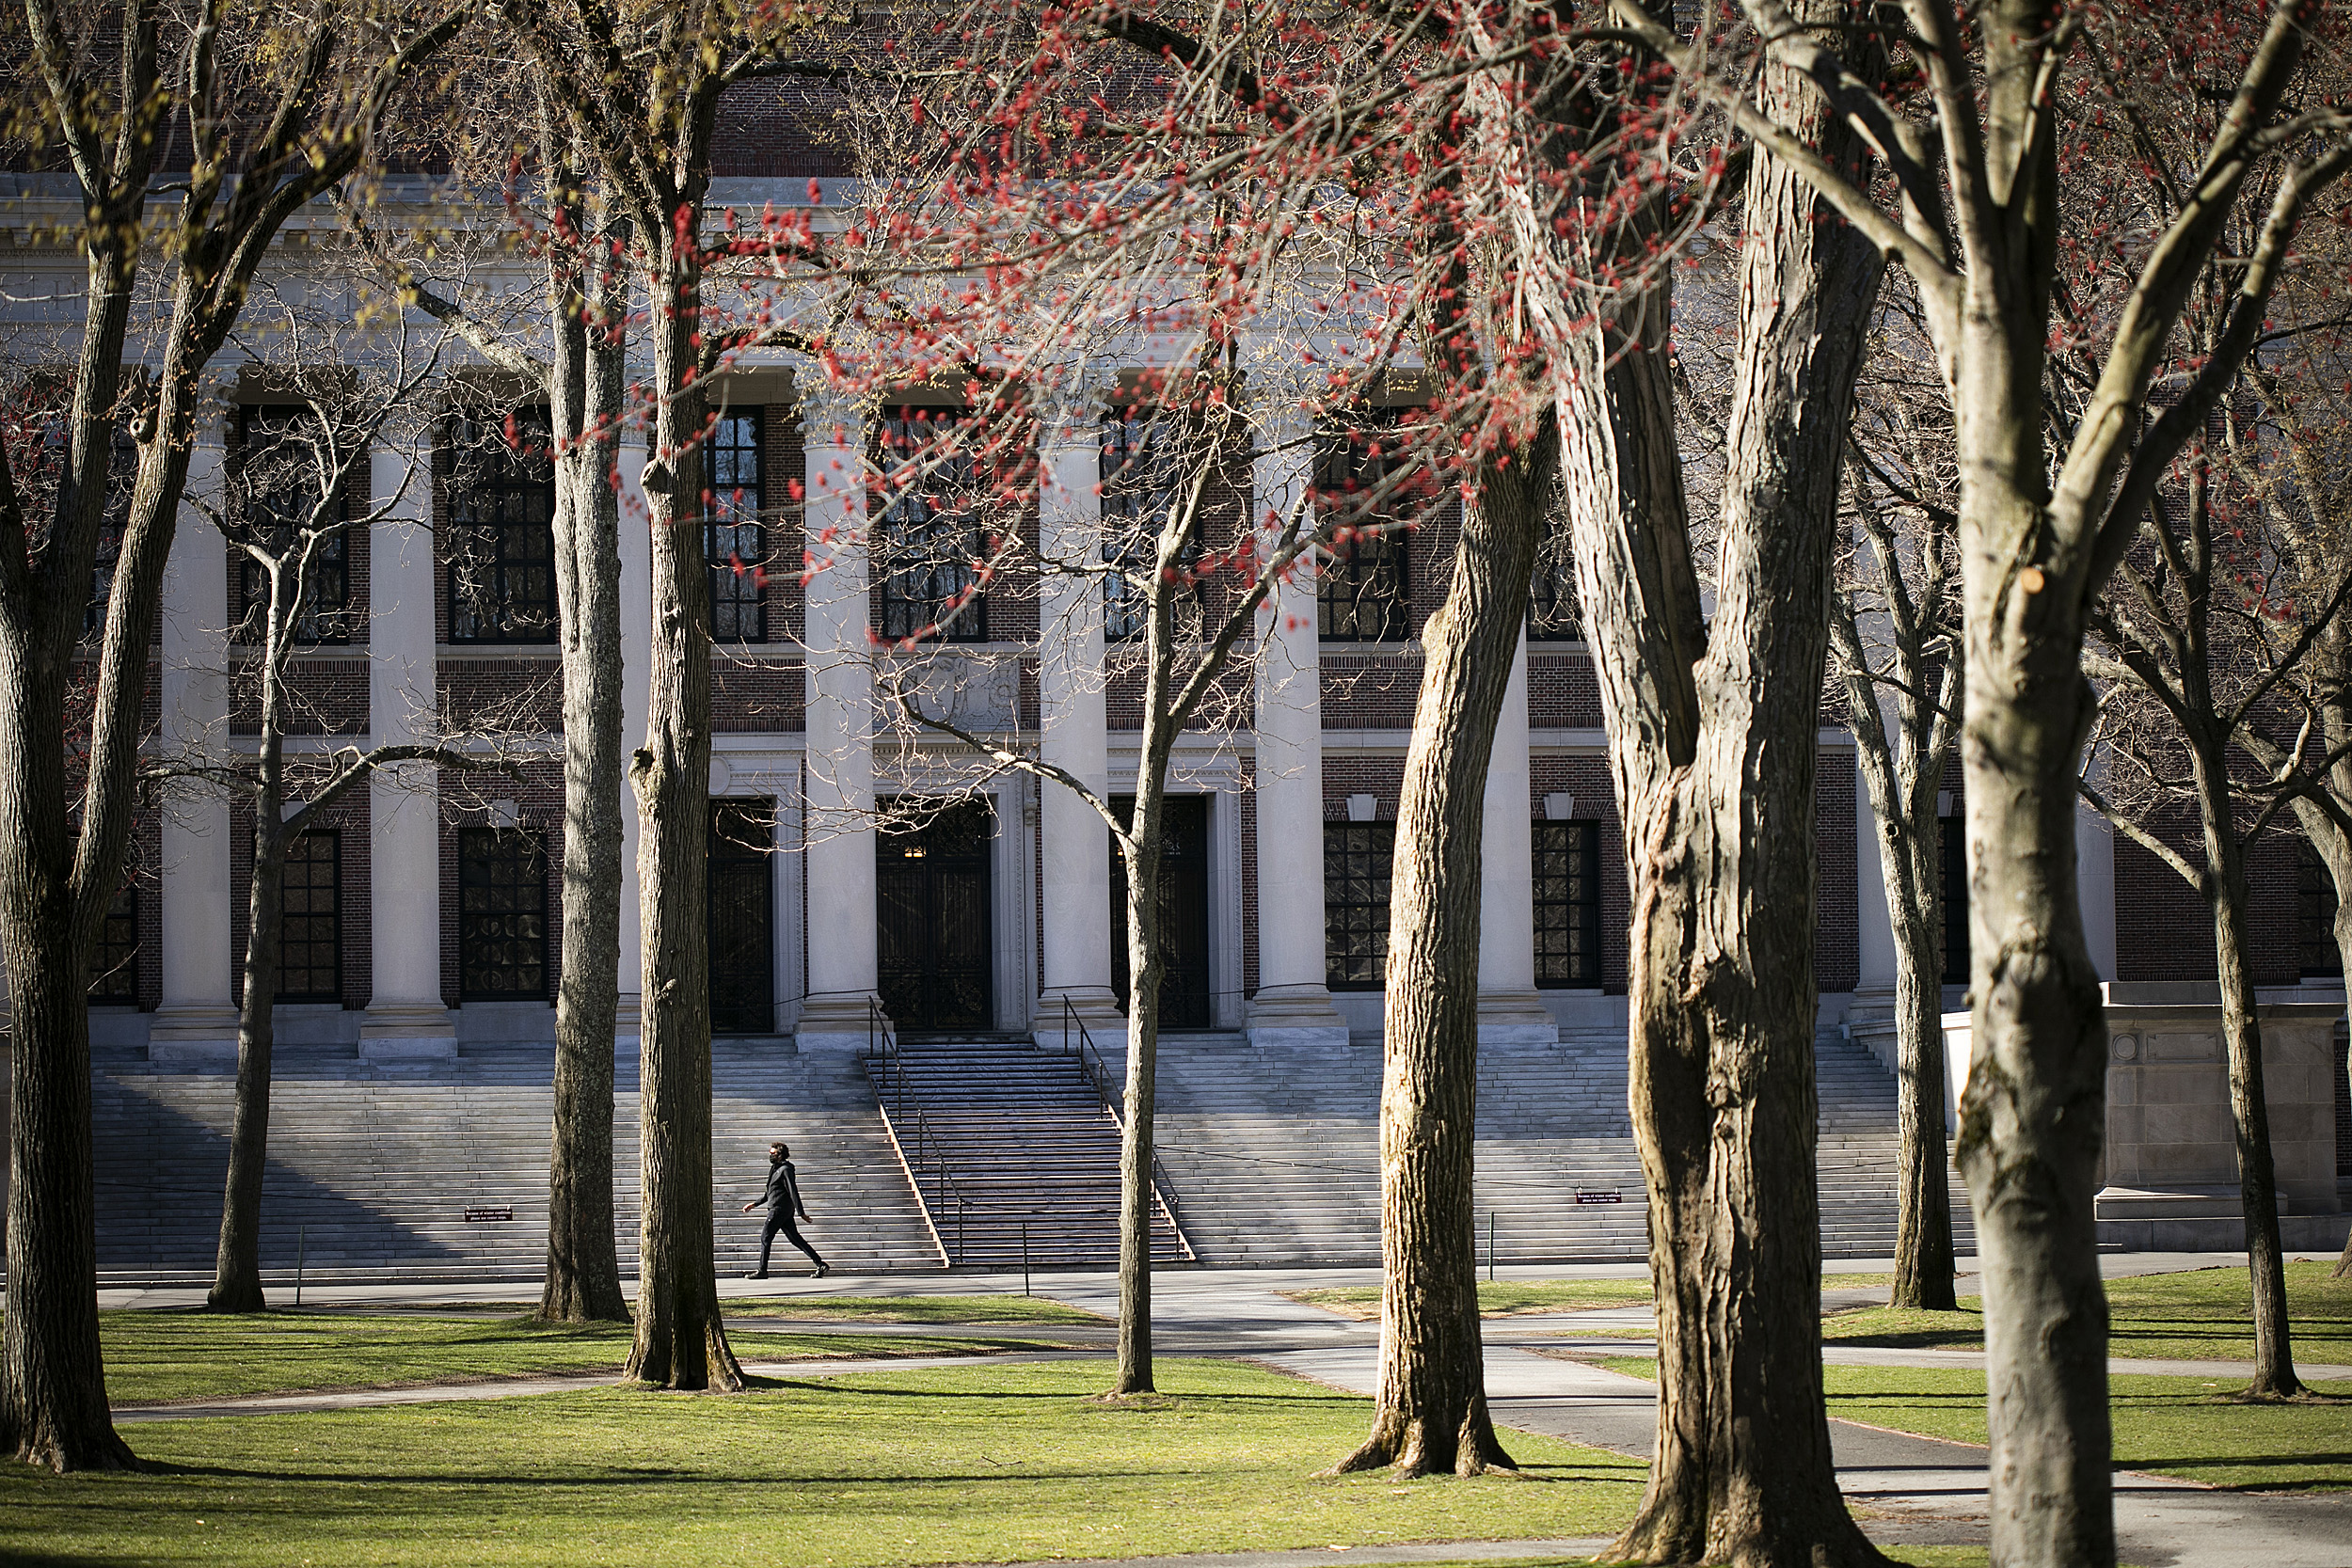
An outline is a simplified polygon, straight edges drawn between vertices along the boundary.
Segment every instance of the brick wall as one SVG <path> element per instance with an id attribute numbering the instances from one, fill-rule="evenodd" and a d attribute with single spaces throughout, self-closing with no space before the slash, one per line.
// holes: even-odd
<path id="1" fill-rule="evenodd" d="M 2117 929 L 2117 979 L 2129 981 L 2215 981 L 2217 974 L 2210 911 L 2202 897 L 2155 854 L 2119 834 L 2115 843 L 2115 914 Z M 2255 985 L 2294 986 L 2300 978 L 2296 840 L 2285 835 L 2270 835 L 2248 852 L 2248 961 Z M 2194 822 L 2184 812 L 2159 820 L 2158 835 L 2201 865 L 2201 853 Z"/>
<path id="2" fill-rule="evenodd" d="M 371 723 L 370 666 L 366 658 L 299 653 L 289 662 L 285 683 L 287 697 L 281 733 L 290 736 L 355 736 L 367 734 Z M 240 736 L 260 735 L 262 668 L 259 659 L 249 657 L 232 672 L 230 734 Z"/>
<path id="3" fill-rule="evenodd" d="M 1815 973 L 1816 989 L 1824 993 L 1851 991 L 1858 982 L 1859 963 L 1857 899 L 1856 775 L 1851 751 L 1825 748 L 1819 754 L 1815 804 L 1817 861 Z"/>
<path id="4" fill-rule="evenodd" d="M 1533 728 L 1599 728 L 1603 721 L 1597 679 L 1589 653 L 1580 649 L 1570 651 L 1558 644 L 1535 644 L 1530 646 L 1528 662 L 1529 722 Z"/>

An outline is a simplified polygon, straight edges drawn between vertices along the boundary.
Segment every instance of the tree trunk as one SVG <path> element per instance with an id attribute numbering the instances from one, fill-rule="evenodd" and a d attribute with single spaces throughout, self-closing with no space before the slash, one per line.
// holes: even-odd
<path id="1" fill-rule="evenodd" d="M 2107 1382 L 2107 1317 L 2098 1258 L 2093 1198 L 2105 1132 L 2106 1037 L 2098 980 L 2081 929 L 2074 848 L 2076 762 L 2095 708 L 2078 662 L 2084 626 L 2069 594 L 2027 592 L 2002 543 L 2039 537 L 2043 515 L 2039 408 L 2011 401 L 2012 380 L 1972 352 L 1957 398 L 1963 474 L 1961 535 L 1967 567 L 1967 689 L 1963 748 L 1969 847 L 1973 1059 L 1963 1101 L 1957 1160 L 1970 1188 L 1983 1285 L 1993 1493 L 1992 1557 L 2003 1565 L 2098 1565 L 2114 1561 Z M 2011 302 L 1979 302 L 1989 336 Z M 2039 383 L 2027 376 L 2013 385 L 2029 397 Z"/>
<path id="2" fill-rule="evenodd" d="M 2293 1365 L 2276 1187 L 2255 991 L 2246 960 L 2247 886 L 2242 845 L 2237 834 L 2222 741 L 2200 736 L 2194 750 L 2207 869 L 2207 893 L 2213 914 L 2221 1007 L 2251 1290 L 2255 1350 L 2252 1380 L 2244 1393 L 2252 1399 L 2287 1399 L 2305 1391 Z"/>
<path id="3" fill-rule="evenodd" d="M 1426 665 L 1401 788 L 1394 857 L 1384 1009 L 1385 1055 L 1381 1104 L 1383 1299 L 1379 1385 L 1371 1434 L 1335 1471 L 1393 1465 L 1400 1474 L 1475 1474 L 1514 1465 L 1495 1434 L 1485 1394 L 1472 1186 L 1478 1052 L 1477 1016 L 1484 795 L 1494 734 L 1524 623 L 1530 576 L 1552 499 L 1558 446 L 1549 423 L 1509 467 L 1484 462 L 1465 511 L 1447 598 L 1422 633 Z"/>
<path id="4" fill-rule="evenodd" d="M 1160 929 L 1160 839 L 1167 758 L 1152 747 L 1138 770 L 1130 837 L 1137 851 L 1128 857 L 1126 885 L 1129 973 L 1128 1030 L 1120 1152 L 1120 1218 L 1119 1348 L 1114 1394 L 1152 1393 L 1155 1386 L 1152 1341 L 1152 1291 L 1156 1040 L 1165 958 Z M 1164 689 L 1165 683 L 1148 678 L 1147 685 Z M 1147 715 L 1153 710 L 1147 691 Z M 1152 652 L 1163 651 L 1155 640 Z"/>
<path id="5" fill-rule="evenodd" d="M 254 1314 L 266 1308 L 260 1271 L 260 1233 L 270 1107 L 275 1002 L 280 961 L 281 889 L 287 839 L 279 825 L 278 791 L 266 788 L 258 792 L 248 906 L 248 932 L 239 1021 L 238 1059 L 233 1117 L 214 1281 L 206 1300 L 208 1311 Z M 263 734 L 265 751 L 273 736 Z"/>
<path id="6" fill-rule="evenodd" d="M 1758 154 L 1746 188 L 1741 317 L 1717 614 L 1700 629 L 1674 462 L 1672 399 L 1653 310 L 1602 385 L 1610 404 L 1569 422 L 1570 511 L 1632 871 L 1630 1081 L 1634 1128 L 1648 1186 L 1658 1319 L 1659 1437 L 1646 1495 L 1611 1555 L 1645 1561 L 1828 1565 L 1883 1561 L 1849 1517 L 1836 1485 L 1821 1394 L 1818 1334 L 1820 1241 L 1816 1171 L 1813 792 L 1839 467 L 1860 344 L 1881 273 L 1880 259 L 1779 161 Z M 1860 163 L 1863 150 L 1792 75 L 1773 66 L 1758 88 L 1766 109 L 1842 167 Z M 1800 20 L 1844 20 L 1839 0 L 1818 0 Z"/>
<path id="7" fill-rule="evenodd" d="M 1946 1107 L 1947 1070 L 1942 1024 L 1943 934 L 1940 888 L 1941 824 L 1931 815 L 1912 825 L 1901 845 L 1883 845 L 1882 863 L 1891 868 L 1899 858 L 1908 863 L 1907 875 L 1888 882 L 1905 906 L 1894 922 L 1897 965 L 1896 1006 L 1900 1150 L 1899 1227 L 1891 1306 L 1948 1312 L 1957 1309 Z"/>
<path id="8" fill-rule="evenodd" d="M 641 1101 L 643 1196 L 637 1333 L 624 1376 L 674 1388 L 739 1391 L 744 1378 L 725 1337 L 716 1291 L 711 1152 L 712 1106 L 706 891 L 710 742 L 707 588 L 702 546 L 705 398 L 696 381 L 700 277 L 690 247 L 699 240 L 699 200 L 680 201 L 676 230 L 644 237 L 657 250 L 646 290 L 663 304 L 652 312 L 658 416 L 644 480 L 650 515 L 653 612 L 646 736 L 629 768 L 641 816 L 639 868 L 644 941 Z"/>
<path id="9" fill-rule="evenodd" d="M 622 345 L 606 340 L 602 291 L 581 277 L 589 257 L 559 255 L 549 280 L 555 355 L 550 378 L 552 433 L 558 447 L 554 528 L 563 682 L 565 826 L 563 868 L 563 965 L 557 999 L 548 1251 L 539 1317 L 557 1322 L 624 1321 L 628 1318 L 616 1247 L 613 1143 L 619 908 L 623 824 L 620 816 L 622 681 L 616 470 L 624 372 Z"/>
<path id="10" fill-rule="evenodd" d="M 10 637 L 0 641 L 0 689 L 11 705 L 0 733 L 0 928 L 10 983 L 11 1055 L 5 1322 L 0 1322 L 0 1441 L 22 1461 L 59 1471 L 128 1468 L 136 1462 L 111 1424 L 94 1290 L 96 1259 L 90 1075 L 84 948 L 76 939 L 71 875 L 72 843 L 63 767 L 63 670 Z"/>

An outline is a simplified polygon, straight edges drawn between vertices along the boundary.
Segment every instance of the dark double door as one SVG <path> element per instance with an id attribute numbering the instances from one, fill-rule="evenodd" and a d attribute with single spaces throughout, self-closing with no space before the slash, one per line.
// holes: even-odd
<path id="1" fill-rule="evenodd" d="M 1201 796 L 1171 796 L 1163 800 L 1159 883 L 1160 927 L 1164 966 L 1158 1022 L 1163 1029 L 1204 1029 L 1211 1025 L 1211 998 L 1208 956 L 1208 799 Z M 1114 987 L 1121 1006 L 1127 1004 L 1131 979 L 1128 948 L 1126 864 L 1113 837 L 1111 854 L 1111 895 Z M 1111 803 L 1123 818 L 1132 819 L 1133 799 L 1117 796 Z"/>
<path id="2" fill-rule="evenodd" d="M 774 1031 L 771 850 L 773 808 L 768 800 L 715 800 L 711 802 L 707 882 L 710 1011 L 712 1033 L 720 1035 L 768 1035 Z"/>
<path id="3" fill-rule="evenodd" d="M 883 1007 L 900 1032 L 927 1033 L 985 1031 L 993 1028 L 991 851 L 994 818 L 986 802 L 965 800 L 929 810 L 909 804 L 905 821 L 877 834 L 878 988 Z"/>

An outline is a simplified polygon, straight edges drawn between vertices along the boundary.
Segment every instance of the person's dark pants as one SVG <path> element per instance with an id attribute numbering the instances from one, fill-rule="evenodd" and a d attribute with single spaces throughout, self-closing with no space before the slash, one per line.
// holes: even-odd
<path id="1" fill-rule="evenodd" d="M 779 1232 L 820 1268 L 825 1266 L 823 1260 L 815 1250 L 799 1233 L 788 1212 L 771 1210 L 763 1228 L 759 1267 L 761 1275 L 769 1272 L 771 1247 L 774 1239 Z"/>

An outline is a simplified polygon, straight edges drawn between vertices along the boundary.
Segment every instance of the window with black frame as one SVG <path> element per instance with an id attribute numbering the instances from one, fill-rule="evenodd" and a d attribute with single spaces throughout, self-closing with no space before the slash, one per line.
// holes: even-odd
<path id="1" fill-rule="evenodd" d="M 1142 637 L 1149 614 L 1148 585 L 1157 563 L 1159 536 L 1176 508 L 1184 501 L 1190 477 L 1182 432 L 1170 414 L 1114 414 L 1104 421 L 1100 471 L 1104 525 L 1103 560 L 1110 569 L 1104 578 L 1104 638 L 1111 642 Z M 1179 558 L 1188 568 L 1200 554 L 1197 529 Z M 1184 591 L 1185 598 L 1197 607 L 1201 593 L 1196 582 Z"/>
<path id="2" fill-rule="evenodd" d="M 1330 990 L 1379 990 L 1384 982 L 1395 827 L 1393 822 L 1328 822 L 1324 828 L 1327 951 L 1327 986 Z"/>
<path id="3" fill-rule="evenodd" d="M 1944 924 L 1943 938 L 1944 958 L 1943 985 L 1966 985 L 1969 979 L 1970 958 L 1968 886 L 1963 817 L 1953 816 L 1940 818 L 1940 891 Z"/>
<path id="4" fill-rule="evenodd" d="M 718 419 L 705 446 L 712 510 L 706 527 L 706 558 L 709 575 L 712 636 L 718 641 L 765 642 L 768 636 L 765 597 L 767 549 L 762 459 L 763 420 L 761 409 L 733 411 Z"/>
<path id="5" fill-rule="evenodd" d="M 1327 641 L 1402 641 L 1410 635 L 1407 520 L 1411 513 L 1403 489 L 1415 460 L 1404 450 L 1398 417 L 1391 413 L 1361 420 L 1353 428 L 1327 433 L 1318 454 L 1315 482 L 1333 537 L 1318 565 L 1319 638 Z"/>
<path id="6" fill-rule="evenodd" d="M 139 456 L 137 444 L 126 430 L 115 429 L 109 449 L 104 498 L 93 557 L 91 596 L 85 610 L 83 632 L 93 635 L 103 630 L 135 484 Z M 43 436 L 43 462 L 61 474 L 64 466 L 67 438 L 67 424 L 62 419 L 53 421 Z"/>
<path id="7" fill-rule="evenodd" d="M 879 521 L 882 637 L 896 641 L 920 637 L 960 643 L 987 640 L 985 599 L 977 590 L 979 565 L 986 556 L 984 531 L 986 487 L 979 466 L 965 438 L 974 422 L 969 409 L 901 405 L 886 409 L 881 425 L 882 465 L 890 485 L 890 499 Z"/>
<path id="8" fill-rule="evenodd" d="M 1540 542 L 1531 579 L 1527 632 L 1530 641 L 1578 641 L 1583 637 L 1569 537 L 1565 529 L 1555 528 Z"/>
<path id="9" fill-rule="evenodd" d="M 2323 859 L 2308 839 L 2297 837 L 2297 899 L 2299 972 L 2303 976 L 2332 977 L 2344 974 L 2343 956 L 2334 932 L 2338 903 L 2333 880 Z"/>
<path id="10" fill-rule="evenodd" d="M 551 643 L 558 634 L 552 529 L 554 483 L 547 413 L 544 408 L 518 414 L 513 421 L 463 416 L 452 420 L 447 429 L 448 577 L 450 638 L 454 642 Z"/>
<path id="11" fill-rule="evenodd" d="M 1533 825 L 1534 952 L 1537 987 L 1544 989 L 1593 988 L 1600 985 L 1600 927 L 1599 823 L 1590 820 L 1536 820 Z"/>
<path id="12" fill-rule="evenodd" d="M 114 895 L 103 918 L 96 945 L 90 955 L 88 999 L 94 1003 L 128 1003 L 136 1001 L 136 972 L 138 900 L 136 883 L 129 881 Z"/>
<path id="13" fill-rule="evenodd" d="M 255 542 L 274 554 L 287 555 L 311 522 L 320 492 L 321 466 L 320 430 L 315 413 L 299 406 L 247 406 L 241 409 L 238 453 L 239 500 L 244 525 Z M 345 534 L 340 531 L 318 539 L 301 586 L 294 627 L 295 641 L 306 643 L 342 643 L 349 640 L 349 577 Z M 269 570 L 248 553 L 240 549 L 240 635 L 259 640 L 270 600 Z M 333 515 L 340 519 L 340 497 Z"/>
<path id="14" fill-rule="evenodd" d="M 544 842 L 538 832 L 517 827 L 466 827 L 459 831 L 461 999 L 468 1001 L 540 1000 L 548 995 L 548 863 Z"/>
<path id="15" fill-rule="evenodd" d="M 313 830 L 293 839 L 287 846 L 279 893 L 280 953 L 277 998 L 280 1002 L 339 1002 L 342 998 L 340 905 L 340 834 L 334 830 Z"/>

